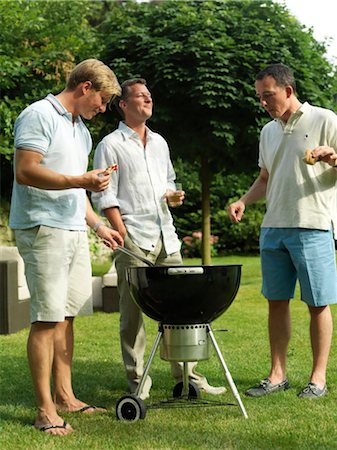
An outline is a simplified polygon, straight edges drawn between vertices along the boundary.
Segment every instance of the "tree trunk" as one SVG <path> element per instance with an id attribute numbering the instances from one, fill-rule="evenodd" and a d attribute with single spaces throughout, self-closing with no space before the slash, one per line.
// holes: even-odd
<path id="1" fill-rule="evenodd" d="M 203 154 L 201 158 L 201 172 L 202 194 L 202 253 L 202 265 L 211 265 L 211 255 L 210 232 L 211 228 L 210 217 L 210 197 L 209 174 L 209 167 L 207 155 Z"/>

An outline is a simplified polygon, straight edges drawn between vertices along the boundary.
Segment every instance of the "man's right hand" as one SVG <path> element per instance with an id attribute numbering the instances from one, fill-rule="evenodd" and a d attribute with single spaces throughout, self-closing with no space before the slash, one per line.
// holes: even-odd
<path id="1" fill-rule="evenodd" d="M 245 204 L 240 200 L 231 204 L 227 207 L 227 212 L 230 218 L 230 219 L 233 223 L 237 223 L 240 222 L 244 214 L 245 206 Z"/>
<path id="2" fill-rule="evenodd" d="M 104 191 L 109 186 L 110 178 L 110 174 L 104 174 L 106 168 L 93 170 L 82 175 L 68 175 L 56 172 L 41 164 L 44 156 L 39 152 L 28 149 L 18 149 L 15 154 L 16 177 L 16 181 L 20 184 L 36 187 L 41 189 L 58 190 L 76 188 L 82 188 L 90 191 L 97 192 Z"/>
<path id="3" fill-rule="evenodd" d="M 105 169 L 96 169 L 85 173 L 82 177 L 82 184 L 81 182 L 83 188 L 89 191 L 96 192 L 100 192 L 106 190 L 109 185 L 110 179 L 110 174 L 104 174 Z"/>

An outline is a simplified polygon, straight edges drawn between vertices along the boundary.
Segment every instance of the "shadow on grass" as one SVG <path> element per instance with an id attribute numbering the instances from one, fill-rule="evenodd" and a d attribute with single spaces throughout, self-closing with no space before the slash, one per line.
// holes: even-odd
<path id="1" fill-rule="evenodd" d="M 127 384 L 123 366 L 121 362 L 91 360 L 89 361 L 77 361 L 75 356 L 73 369 L 72 373 L 73 388 L 77 397 L 83 401 L 98 406 L 103 406 L 109 409 L 114 408 L 117 401 L 121 396 L 127 394 Z M 21 356 L 6 356 L 0 357 L 1 376 L 0 405 L 2 407 L 6 405 L 6 410 L 10 411 L 13 410 L 13 414 L 8 412 L 6 417 L 6 413 L 1 414 L 3 420 L 17 420 L 18 412 L 23 408 L 35 408 L 35 401 L 32 383 L 29 369 L 27 359 Z M 155 397 L 164 393 L 167 397 L 171 395 L 175 382 L 170 373 L 170 366 L 167 362 L 163 361 L 159 368 L 151 367 L 150 374 L 153 380 L 153 388 L 152 392 Z M 24 423 L 29 423 L 27 418 Z"/>

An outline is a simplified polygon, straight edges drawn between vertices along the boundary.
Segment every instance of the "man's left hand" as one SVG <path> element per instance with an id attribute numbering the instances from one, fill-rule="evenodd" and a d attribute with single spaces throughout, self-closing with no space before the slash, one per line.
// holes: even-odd
<path id="1" fill-rule="evenodd" d="M 319 146 L 312 150 L 312 155 L 314 158 L 318 158 L 322 161 L 327 163 L 331 166 L 333 167 L 337 166 L 337 155 L 335 149 L 331 147 L 327 146 Z"/>
<path id="2" fill-rule="evenodd" d="M 124 244 L 123 238 L 121 236 L 118 232 L 105 225 L 101 225 L 97 230 L 96 234 L 102 239 L 105 245 L 113 250 L 116 250 L 118 246 L 123 246 Z"/>

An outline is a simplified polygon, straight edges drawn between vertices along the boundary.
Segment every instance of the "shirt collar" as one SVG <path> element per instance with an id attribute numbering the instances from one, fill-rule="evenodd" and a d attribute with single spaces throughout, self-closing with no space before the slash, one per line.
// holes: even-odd
<path id="1" fill-rule="evenodd" d="M 309 103 L 308 102 L 304 102 L 299 109 L 300 110 L 304 113 L 304 112 L 308 111 L 311 107 Z"/>
<path id="2" fill-rule="evenodd" d="M 60 115 L 65 116 L 70 120 L 73 121 L 73 116 L 58 100 L 54 95 L 50 93 L 45 98 L 46 100 L 50 102 L 55 109 Z M 81 121 L 80 116 L 77 116 L 75 120 L 75 122 L 79 122 Z"/>
<path id="3" fill-rule="evenodd" d="M 45 99 L 49 101 L 60 115 L 64 115 L 68 113 L 68 112 L 65 108 L 57 99 L 54 95 L 50 93 L 47 96 Z"/>
<path id="4" fill-rule="evenodd" d="M 119 126 L 118 128 L 121 132 L 125 140 L 130 138 L 139 139 L 139 136 L 137 132 L 136 132 L 125 124 L 123 121 L 121 121 L 119 122 Z M 150 140 L 153 133 L 146 125 L 146 133 L 147 141 Z"/>
<path id="5" fill-rule="evenodd" d="M 284 131 L 285 132 L 289 134 L 291 134 L 294 128 L 294 127 L 302 115 L 310 109 L 310 106 L 308 102 L 304 102 L 300 107 L 300 108 L 291 114 L 287 122 L 286 123 L 280 119 L 275 119 L 275 121 L 279 123 Z"/>

